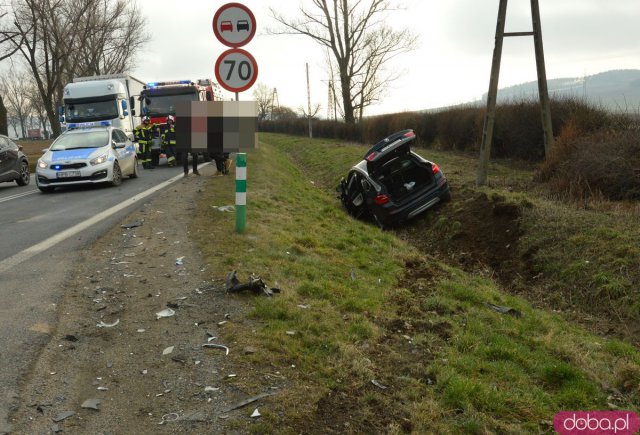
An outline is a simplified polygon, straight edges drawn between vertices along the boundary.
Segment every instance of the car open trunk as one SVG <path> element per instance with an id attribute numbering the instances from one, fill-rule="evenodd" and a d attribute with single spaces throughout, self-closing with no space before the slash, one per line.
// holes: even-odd
<path id="1" fill-rule="evenodd" d="M 392 197 L 394 201 L 400 202 L 433 187 L 435 183 L 433 172 L 430 164 L 420 162 L 410 154 L 406 154 L 387 162 L 376 174 L 376 181 L 387 188 L 388 194 Z"/>

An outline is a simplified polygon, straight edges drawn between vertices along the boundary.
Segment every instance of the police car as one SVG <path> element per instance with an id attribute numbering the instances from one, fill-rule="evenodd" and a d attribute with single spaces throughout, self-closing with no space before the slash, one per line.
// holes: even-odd
<path id="1" fill-rule="evenodd" d="M 106 183 L 116 187 L 121 184 L 123 177 L 138 178 L 138 164 L 135 146 L 123 131 L 112 126 L 110 120 L 94 123 L 67 124 L 68 129 L 54 141 L 37 163 L 35 173 L 37 186 L 43 192 L 52 192 L 56 187 L 70 185 Z"/>

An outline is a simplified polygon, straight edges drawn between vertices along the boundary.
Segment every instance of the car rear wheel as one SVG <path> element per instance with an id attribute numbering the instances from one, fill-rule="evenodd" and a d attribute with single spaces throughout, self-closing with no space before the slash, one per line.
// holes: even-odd
<path id="1" fill-rule="evenodd" d="M 24 186 L 29 184 L 30 180 L 30 175 L 28 163 L 26 161 L 22 161 L 21 164 L 20 172 L 19 176 L 16 180 L 17 184 L 20 186 Z"/>
<path id="2" fill-rule="evenodd" d="M 122 173 L 119 165 L 116 161 L 113 166 L 112 175 L 112 179 L 110 183 L 113 186 L 119 186 L 122 182 Z"/>
<path id="3" fill-rule="evenodd" d="M 133 165 L 133 170 L 131 174 L 128 176 L 132 179 L 137 178 L 139 177 L 138 168 L 138 162 L 137 158 L 136 158 Z"/>

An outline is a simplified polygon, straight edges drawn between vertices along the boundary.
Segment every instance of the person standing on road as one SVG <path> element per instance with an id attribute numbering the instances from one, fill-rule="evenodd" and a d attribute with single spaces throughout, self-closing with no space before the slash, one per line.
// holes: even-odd
<path id="1" fill-rule="evenodd" d="M 135 137 L 139 145 L 139 159 L 142 163 L 144 169 L 153 169 L 151 157 L 151 149 L 153 137 L 153 132 L 155 125 L 151 124 L 149 117 L 145 116 L 143 119 L 143 123 L 136 127 L 134 131 Z"/>
<path id="2" fill-rule="evenodd" d="M 169 167 L 173 167 L 176 163 L 176 153 L 175 149 L 176 145 L 175 122 L 175 119 L 171 114 L 167 118 L 167 122 L 164 128 L 161 136 L 163 144 L 165 149 L 165 153 L 167 158 L 167 163 Z"/>

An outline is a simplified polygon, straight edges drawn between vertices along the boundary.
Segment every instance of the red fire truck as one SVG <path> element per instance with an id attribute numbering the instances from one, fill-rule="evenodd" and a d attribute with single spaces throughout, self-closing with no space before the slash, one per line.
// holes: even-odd
<path id="1" fill-rule="evenodd" d="M 177 103 L 183 101 L 219 101 L 223 100 L 222 88 L 216 83 L 209 79 L 200 79 L 195 81 L 187 80 L 156 82 L 147 83 L 140 95 L 142 111 L 143 116 L 148 116 L 152 123 L 159 125 L 161 129 L 166 125 L 167 116 L 171 115 L 175 116 Z M 154 141 L 152 148 L 152 164 L 155 166 L 159 165 L 161 152 L 160 147 L 161 138 L 157 137 Z"/>

